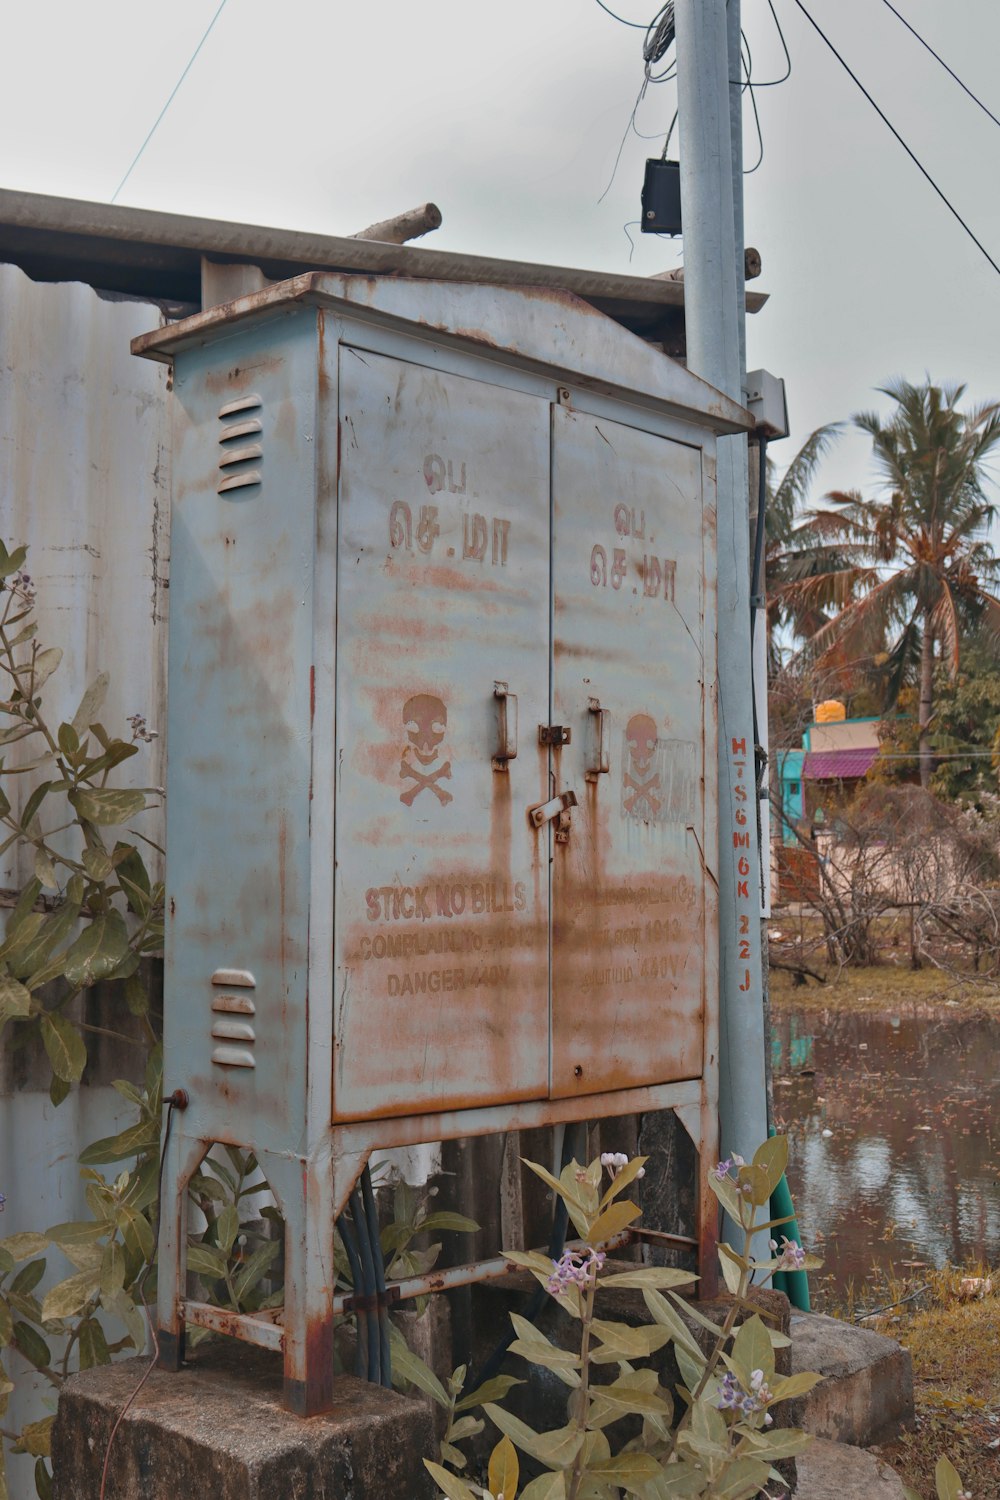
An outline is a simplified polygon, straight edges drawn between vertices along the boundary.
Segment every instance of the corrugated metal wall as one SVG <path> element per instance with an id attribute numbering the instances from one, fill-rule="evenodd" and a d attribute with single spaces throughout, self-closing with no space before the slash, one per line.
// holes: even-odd
<path id="1" fill-rule="evenodd" d="M 64 650 L 63 662 L 45 688 L 46 709 L 69 720 L 86 687 L 101 670 L 111 674 L 111 687 L 101 716 L 109 731 L 129 738 L 126 716 L 140 711 L 154 730 L 164 723 L 170 477 L 166 369 L 130 355 L 130 339 L 161 322 L 160 309 L 142 301 L 105 299 L 83 284 L 35 284 L 13 265 L 0 265 L 0 534 L 8 545 L 29 544 L 27 568 L 38 588 L 39 639 Z M 48 1069 L 17 1055 L 15 1083 L 11 1057 L 0 1057 L 0 1190 L 7 1196 L 0 1237 L 86 1215 L 76 1156 L 83 1144 L 125 1124 L 126 1108 L 108 1084 L 128 1068 L 128 1056 L 105 1057 L 90 1086 L 77 1089 L 56 1111 L 47 1098 Z M 163 738 L 120 768 L 120 784 L 161 785 L 163 778 Z M 23 1385 L 4 1424 L 13 1428 L 54 1408 L 52 1389 L 45 1387 L 30 1401 Z M 31 1458 L 9 1459 L 12 1500 L 29 1500 L 34 1494 Z M 30 872 L 10 850 L 0 860 L 0 889 L 18 888 Z M 145 813 L 141 831 L 162 845 L 162 812 Z M 72 1273 L 73 1268 L 57 1254 L 50 1258 L 51 1281 Z M 6 778 L 5 791 L 27 795 L 26 777 Z M 156 856 L 149 850 L 150 868 L 162 877 Z"/>

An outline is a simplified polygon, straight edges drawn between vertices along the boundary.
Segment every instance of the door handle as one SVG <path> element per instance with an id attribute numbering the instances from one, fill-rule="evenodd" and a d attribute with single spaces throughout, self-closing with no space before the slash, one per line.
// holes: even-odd
<path id="1" fill-rule="evenodd" d="M 594 781 L 602 774 L 608 774 L 610 770 L 610 711 L 601 708 L 599 699 L 591 696 L 588 700 L 588 709 L 591 716 L 592 731 L 590 746 L 590 762 L 585 773 L 585 780 Z"/>
<path id="2" fill-rule="evenodd" d="M 516 694 L 510 693 L 506 682 L 494 681 L 494 697 L 497 705 L 498 749 L 492 760 L 493 770 L 506 771 L 509 767 L 509 762 L 517 757 L 518 717 L 518 702 Z"/>

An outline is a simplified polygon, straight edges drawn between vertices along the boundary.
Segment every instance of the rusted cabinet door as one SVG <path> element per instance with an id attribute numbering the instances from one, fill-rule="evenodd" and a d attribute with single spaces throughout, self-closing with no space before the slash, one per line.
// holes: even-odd
<path id="1" fill-rule="evenodd" d="M 553 411 L 553 721 L 569 727 L 572 741 L 554 754 L 557 792 L 574 791 L 578 802 L 553 836 L 553 939 L 552 1096 L 558 1097 L 698 1076 L 701 1071 L 705 926 L 702 873 L 705 715 L 704 676 L 703 516 L 700 451 L 625 426 L 555 407 Z"/>
<path id="2" fill-rule="evenodd" d="M 547 720 L 549 648 L 549 407 L 542 400 L 345 346 L 340 355 L 340 408 L 335 935 L 338 964 L 335 1003 L 334 1118 L 372 1117 L 546 1095 L 548 1084 L 548 830 L 533 831 L 525 810 L 548 797 L 547 753 L 538 743 L 538 724 Z"/>

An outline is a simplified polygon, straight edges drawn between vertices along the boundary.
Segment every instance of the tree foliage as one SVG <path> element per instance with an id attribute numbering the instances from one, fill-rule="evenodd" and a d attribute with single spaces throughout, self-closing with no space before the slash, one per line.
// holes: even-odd
<path id="1" fill-rule="evenodd" d="M 930 726 L 933 712 L 935 653 L 951 678 L 958 674 L 962 633 L 976 628 L 1000 639 L 1000 564 L 986 536 L 994 514 L 983 487 L 986 463 L 1000 439 L 1000 408 L 994 403 L 964 411 L 958 407 L 966 388 L 896 380 L 882 389 L 897 405 L 887 421 L 874 411 L 857 414 L 853 423 L 871 437 L 881 494 L 870 500 L 856 490 L 834 492 L 795 529 L 794 542 L 828 561 L 808 576 L 786 581 L 779 589 L 784 608 L 805 618 L 811 610 L 835 609 L 836 613 L 813 633 L 810 648 L 821 664 L 846 649 L 849 657 L 881 665 L 887 704 L 895 704 L 903 687 L 919 673 L 920 768 L 923 784 L 929 784 L 932 765 Z"/>

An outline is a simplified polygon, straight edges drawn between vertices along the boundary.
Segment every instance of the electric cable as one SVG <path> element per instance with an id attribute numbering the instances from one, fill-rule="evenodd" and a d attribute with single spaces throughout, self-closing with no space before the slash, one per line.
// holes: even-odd
<path id="1" fill-rule="evenodd" d="M 675 39 L 675 27 L 674 0 L 666 0 L 647 28 L 646 38 L 643 47 L 643 54 L 647 78 L 649 78 L 652 67 L 664 57 Z"/>
<path id="2" fill-rule="evenodd" d="M 758 439 L 759 466 L 757 508 L 755 527 L 754 552 L 751 576 L 751 592 L 750 603 L 751 609 L 750 632 L 751 646 L 754 640 L 757 612 L 764 607 L 764 595 L 762 591 L 762 578 L 764 547 L 766 527 L 766 461 L 767 439 L 762 433 Z"/>
<path id="3" fill-rule="evenodd" d="M 359 1189 L 356 1185 L 350 1195 L 349 1202 L 357 1236 L 362 1265 L 363 1281 L 364 1312 L 367 1325 L 367 1376 L 369 1383 L 381 1384 L 380 1336 L 377 1313 L 377 1293 L 373 1254 L 369 1239 L 364 1209 Z"/>
<path id="4" fill-rule="evenodd" d="M 629 263 L 631 262 L 635 252 L 635 243 L 632 236 L 629 232 L 630 228 L 636 225 L 641 224 L 641 220 L 637 219 L 636 220 L 626 221 L 622 227 L 624 233 L 629 242 L 630 246 Z"/>
<path id="5" fill-rule="evenodd" d="M 675 109 L 664 143 L 661 159 L 666 161 L 667 153 L 672 135 L 678 120 L 678 110 Z"/>
<path id="6" fill-rule="evenodd" d="M 634 22 L 622 17 L 610 9 L 604 2 L 604 0 L 596 0 L 596 2 L 607 14 L 620 23 L 628 27 L 648 31 L 648 23 L 644 22 Z"/>
<path id="7" fill-rule="evenodd" d="M 752 85 L 756 88 L 767 88 L 780 86 L 790 78 L 792 70 L 792 62 L 782 28 L 772 0 L 768 0 L 768 5 L 781 43 L 785 58 L 786 70 L 782 76 L 776 79 L 756 82 Z"/>
<path id="8" fill-rule="evenodd" d="M 368 1236 L 373 1255 L 376 1291 L 378 1302 L 377 1310 L 380 1347 L 380 1383 L 387 1388 L 391 1388 L 391 1359 L 388 1305 L 384 1261 L 381 1246 L 378 1215 L 369 1167 L 367 1163 L 361 1175 L 361 1188 L 368 1230 Z"/>
<path id="9" fill-rule="evenodd" d="M 755 767 L 755 790 L 756 818 L 761 891 L 766 892 L 764 861 L 765 857 L 761 808 L 761 792 L 769 758 L 760 740 L 756 676 L 753 656 L 756 620 L 765 603 L 763 588 L 763 563 L 766 527 L 766 460 L 767 438 L 762 432 L 758 438 L 758 491 L 753 560 L 750 581 L 750 635 L 751 655 L 750 678 Z"/>
<path id="10" fill-rule="evenodd" d="M 896 8 L 889 0 L 882 0 L 886 6 L 915 38 L 945 70 L 982 111 L 996 124 L 1000 127 L 1000 120 L 964 82 L 915 28 Z"/>
<path id="11" fill-rule="evenodd" d="M 916 155 L 832 42 L 806 8 L 802 0 L 793 1 L 868 101 L 952 215 L 996 272 L 1000 275 L 1000 266 L 985 247 Z"/>
<path id="12" fill-rule="evenodd" d="M 119 195 L 145 151 L 187 76 L 227 4 L 227 0 L 222 0 L 199 42 L 139 149 L 110 199 L 111 204 L 115 203 Z"/>
<path id="13" fill-rule="evenodd" d="M 145 1266 L 137 1283 L 137 1289 L 146 1318 L 153 1347 L 153 1354 L 148 1366 L 116 1418 L 109 1435 L 105 1453 L 99 1492 L 99 1500 L 105 1500 L 112 1446 L 120 1426 L 158 1362 L 160 1350 L 158 1336 L 144 1294 L 145 1283 L 153 1263 L 151 1259 Z M 177 1090 L 162 1102 L 168 1110 L 158 1168 L 155 1218 L 157 1241 L 161 1222 L 163 1175 L 174 1110 L 187 1108 L 188 1096 L 183 1090 Z"/>
<path id="14" fill-rule="evenodd" d="M 761 125 L 754 91 L 756 86 L 751 81 L 751 74 L 748 66 L 744 92 L 749 92 L 759 147 L 757 159 L 752 167 L 743 169 L 743 176 L 750 175 L 759 169 L 764 159 L 764 145 Z"/>
<path id="15" fill-rule="evenodd" d="M 676 64 L 671 64 L 658 74 L 652 70 L 664 57 L 675 40 L 674 0 L 666 0 L 646 26 L 629 21 L 613 12 L 600 0 L 596 1 L 603 9 L 620 23 L 645 31 L 642 51 L 644 75 L 621 140 L 607 185 L 598 198 L 598 203 L 603 202 L 614 183 L 629 134 L 633 133 L 640 139 L 656 139 L 655 135 L 647 135 L 636 128 L 636 116 L 650 84 L 659 84 L 672 80 L 676 75 Z"/>
<path id="16" fill-rule="evenodd" d="M 336 1225 L 344 1246 L 351 1272 L 353 1290 L 356 1296 L 363 1293 L 363 1272 L 354 1229 L 346 1210 L 337 1218 Z M 361 1379 L 365 1379 L 368 1365 L 368 1349 L 367 1322 L 363 1320 L 361 1314 L 357 1312 L 355 1318 L 356 1335 L 355 1352 L 355 1374 Z"/>

